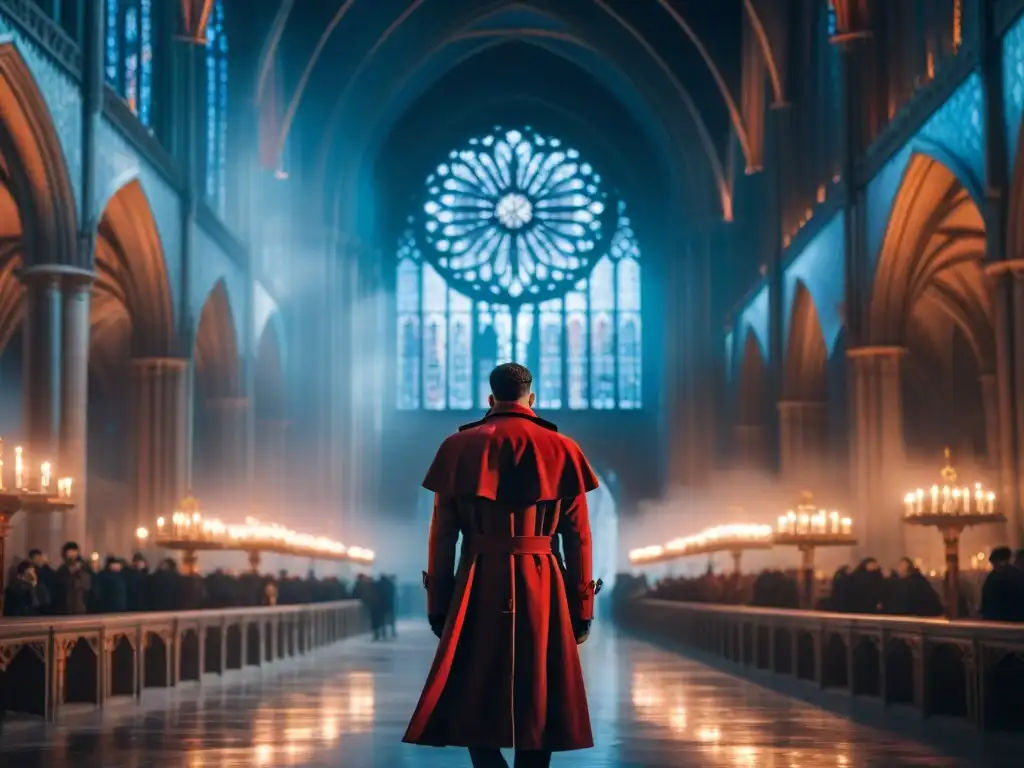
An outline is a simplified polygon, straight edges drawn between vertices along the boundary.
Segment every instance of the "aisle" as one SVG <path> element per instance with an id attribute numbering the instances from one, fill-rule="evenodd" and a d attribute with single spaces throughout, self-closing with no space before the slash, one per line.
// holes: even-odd
<path id="1" fill-rule="evenodd" d="M 278 671 L 254 672 L 199 691 L 181 691 L 154 703 L 164 707 L 142 711 L 126 706 L 81 716 L 69 724 L 52 728 L 35 727 L 6 734 L 0 742 L 0 764 L 24 768 L 93 765 L 109 768 L 237 768 L 252 766 L 322 766 L 332 768 L 469 768 L 468 758 L 459 750 L 439 750 L 402 745 L 400 741 L 436 644 L 424 623 L 401 624 L 398 639 L 384 644 L 357 639 Z M 609 627 L 600 627 L 583 649 L 597 748 L 556 757 L 554 768 L 689 768 L 844 768 L 914 766 L 941 768 L 960 764 L 936 756 L 927 749 L 788 699 L 634 639 L 617 636 Z"/>

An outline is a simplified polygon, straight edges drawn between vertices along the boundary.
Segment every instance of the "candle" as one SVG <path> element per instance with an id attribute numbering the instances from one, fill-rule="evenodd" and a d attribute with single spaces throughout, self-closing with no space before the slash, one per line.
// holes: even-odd
<path id="1" fill-rule="evenodd" d="M 47 491 L 50 484 L 52 467 L 51 463 L 44 461 L 40 466 L 40 484 L 41 490 Z"/>
<path id="2" fill-rule="evenodd" d="M 908 493 L 905 497 L 905 515 L 909 515 L 913 514 L 915 501 L 915 497 L 913 493 Z"/>
<path id="3" fill-rule="evenodd" d="M 830 533 L 837 534 L 840 532 L 840 516 L 838 511 L 832 511 L 830 515 L 831 527 Z"/>
<path id="4" fill-rule="evenodd" d="M 992 491 L 987 494 L 987 505 L 986 510 L 987 514 L 993 514 L 994 508 L 995 495 Z"/>
<path id="5" fill-rule="evenodd" d="M 21 491 L 24 487 L 24 466 L 23 451 L 22 447 L 19 446 L 15 448 L 15 488 Z"/>
<path id="6" fill-rule="evenodd" d="M 843 518 L 841 521 L 841 529 L 842 535 L 847 536 L 851 534 L 852 530 L 852 520 L 849 518 Z"/>
<path id="7" fill-rule="evenodd" d="M 950 506 L 950 488 L 947 486 L 943 486 L 942 493 L 943 500 L 942 507 L 942 513 L 947 514 L 951 511 Z"/>
<path id="8" fill-rule="evenodd" d="M 778 532 L 783 533 L 786 531 L 788 518 L 784 515 L 780 516 L 779 515 L 777 528 Z"/>
<path id="9" fill-rule="evenodd" d="M 922 488 L 918 488 L 916 492 L 916 510 L 917 514 L 923 514 L 923 502 L 924 492 Z"/>
<path id="10" fill-rule="evenodd" d="M 931 489 L 931 508 L 929 511 L 934 514 L 939 512 L 938 495 L 939 491 L 937 485 L 933 485 Z"/>
<path id="11" fill-rule="evenodd" d="M 962 500 L 965 514 L 970 514 L 970 504 L 971 498 L 970 489 L 966 487 L 962 488 L 961 496 Z"/>

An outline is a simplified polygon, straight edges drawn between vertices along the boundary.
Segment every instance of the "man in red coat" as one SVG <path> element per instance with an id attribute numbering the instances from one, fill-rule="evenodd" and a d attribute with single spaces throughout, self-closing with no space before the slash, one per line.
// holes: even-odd
<path id="1" fill-rule="evenodd" d="M 442 443 L 422 485 L 436 494 L 429 539 L 428 571 L 424 574 L 430 625 L 440 641 L 429 675 L 403 741 L 422 745 L 468 747 L 475 768 L 508 767 L 499 749 L 516 748 L 516 768 L 546 768 L 553 752 L 592 748 L 593 742 L 578 647 L 588 636 L 597 586 L 592 579 L 592 542 L 585 494 L 599 484 L 579 446 L 533 412 L 532 376 L 526 368 L 515 363 L 498 366 L 490 375 L 490 409 L 482 420 L 465 426 Z M 563 566 L 553 542 L 560 535 L 565 557 Z M 455 568 L 456 542 L 461 533 L 463 539 L 457 572 Z"/>

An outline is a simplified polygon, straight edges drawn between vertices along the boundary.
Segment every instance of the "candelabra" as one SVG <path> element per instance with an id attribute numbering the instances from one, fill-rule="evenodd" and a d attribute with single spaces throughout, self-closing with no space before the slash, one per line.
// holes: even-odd
<path id="1" fill-rule="evenodd" d="M 988 491 L 979 481 L 972 487 L 960 484 L 956 469 L 952 465 L 950 450 L 947 446 L 944 453 L 945 465 L 940 471 L 940 484 L 933 485 L 927 494 L 922 487 L 904 496 L 904 524 L 936 528 L 942 535 L 944 544 L 946 567 L 944 582 L 944 599 L 947 618 L 956 619 L 959 612 L 959 540 L 966 527 L 1005 522 L 1007 517 L 997 508 L 997 498 L 994 492 Z"/>
<path id="2" fill-rule="evenodd" d="M 813 608 L 814 582 L 814 565 L 815 553 L 818 547 L 849 546 L 856 544 L 852 529 L 852 520 L 836 511 L 828 511 L 816 507 L 811 493 L 804 492 L 796 508 L 779 517 L 776 531 L 773 537 L 773 544 L 781 546 L 795 546 L 801 554 L 801 601 L 805 608 Z"/>
<path id="3" fill-rule="evenodd" d="M 155 534 L 144 528 L 137 529 L 136 536 L 141 542 L 151 542 L 161 548 L 182 551 L 183 570 L 192 573 L 196 571 L 199 551 L 245 551 L 248 555 L 251 569 L 255 572 L 259 569 L 262 553 L 271 553 L 325 560 L 347 561 L 369 564 L 375 560 L 375 554 L 372 550 L 344 544 L 324 537 L 298 533 L 278 524 L 266 523 L 248 516 L 243 524 L 227 524 L 218 519 L 203 517 L 195 498 L 189 495 L 171 516 L 170 521 L 163 517 L 157 519 Z"/>
<path id="4" fill-rule="evenodd" d="M 743 551 L 750 549 L 766 549 L 772 546 L 772 526 L 751 524 L 731 524 L 710 528 L 696 535 L 674 539 L 663 545 L 650 546 L 633 550 L 628 554 L 632 564 L 648 564 L 680 557 L 721 552 L 730 552 L 733 557 L 735 570 L 739 570 L 740 559 Z"/>
<path id="5" fill-rule="evenodd" d="M 72 479 L 64 477 L 57 480 L 54 488 L 53 480 L 53 465 L 47 461 L 41 462 L 38 482 L 31 481 L 25 469 L 25 457 L 22 447 L 15 447 L 14 483 L 10 485 L 4 475 L 3 441 L 0 437 L 0 617 L 3 612 L 3 601 L 7 571 L 6 562 L 6 546 L 10 531 L 11 520 L 20 511 L 28 515 L 68 511 L 76 505 L 72 500 Z"/>

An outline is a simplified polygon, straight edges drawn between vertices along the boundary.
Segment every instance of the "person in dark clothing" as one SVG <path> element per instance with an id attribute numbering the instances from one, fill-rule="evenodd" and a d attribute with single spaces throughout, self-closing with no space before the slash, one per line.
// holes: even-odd
<path id="1" fill-rule="evenodd" d="M 91 588 L 91 578 L 81 559 L 78 545 L 74 542 L 67 542 L 62 548 L 62 563 L 56 573 L 56 588 L 53 601 L 54 611 L 60 615 L 83 615 L 87 613 L 89 596 Z"/>
<path id="2" fill-rule="evenodd" d="M 18 617 L 39 616 L 42 612 L 42 607 L 39 597 L 39 587 L 34 566 L 30 561 L 23 561 L 16 567 L 16 578 L 4 591 L 4 616 Z"/>
<path id="3" fill-rule="evenodd" d="M 993 569 L 983 584 L 980 611 L 982 618 L 992 621 L 1017 622 L 1024 621 L 1024 572 L 1017 568 L 1011 563 L 1012 553 L 1008 547 L 1002 546 L 992 550 L 989 560 Z"/>
<path id="4" fill-rule="evenodd" d="M 880 609 L 882 604 L 885 585 L 885 578 L 877 561 L 873 558 L 866 558 L 851 572 L 847 580 L 843 591 L 842 600 L 833 610 L 846 613 L 859 613 L 864 614 L 877 613 Z"/>
<path id="5" fill-rule="evenodd" d="M 374 640 L 381 639 L 382 619 L 378 597 L 378 591 L 373 579 L 364 574 L 359 574 L 353 592 L 353 598 L 360 601 L 369 616 Z"/>
<path id="6" fill-rule="evenodd" d="M 36 575 L 41 614 L 51 613 L 53 609 L 52 603 L 54 593 L 56 589 L 56 571 L 49 565 L 47 556 L 40 549 L 31 549 L 28 555 L 28 561 L 33 565 Z"/>
<path id="7" fill-rule="evenodd" d="M 177 609 L 181 592 L 180 575 L 175 561 L 171 559 L 162 560 L 157 569 L 151 576 L 149 580 L 149 587 L 148 610 L 157 611 L 172 611 Z"/>
<path id="8" fill-rule="evenodd" d="M 379 592 L 379 596 L 381 616 L 382 634 L 385 638 L 389 635 L 393 638 L 397 637 L 396 629 L 396 589 L 394 576 L 382 575 L 378 579 L 376 586 Z"/>
<path id="9" fill-rule="evenodd" d="M 134 612 L 149 610 L 149 581 L 150 577 L 147 562 L 143 554 L 137 553 L 132 558 L 131 567 L 123 570 L 123 574 L 126 590 L 127 610 Z"/>
<path id="10" fill-rule="evenodd" d="M 940 616 L 944 613 L 942 599 L 928 580 L 909 558 L 902 558 L 899 562 L 893 576 L 887 580 L 883 601 L 883 608 L 885 613 L 901 615 L 927 617 Z"/>
<path id="11" fill-rule="evenodd" d="M 102 613 L 120 613 L 128 610 L 128 597 L 126 580 L 122 561 L 112 556 L 107 556 L 104 568 L 96 577 L 99 589 L 98 610 Z"/>

